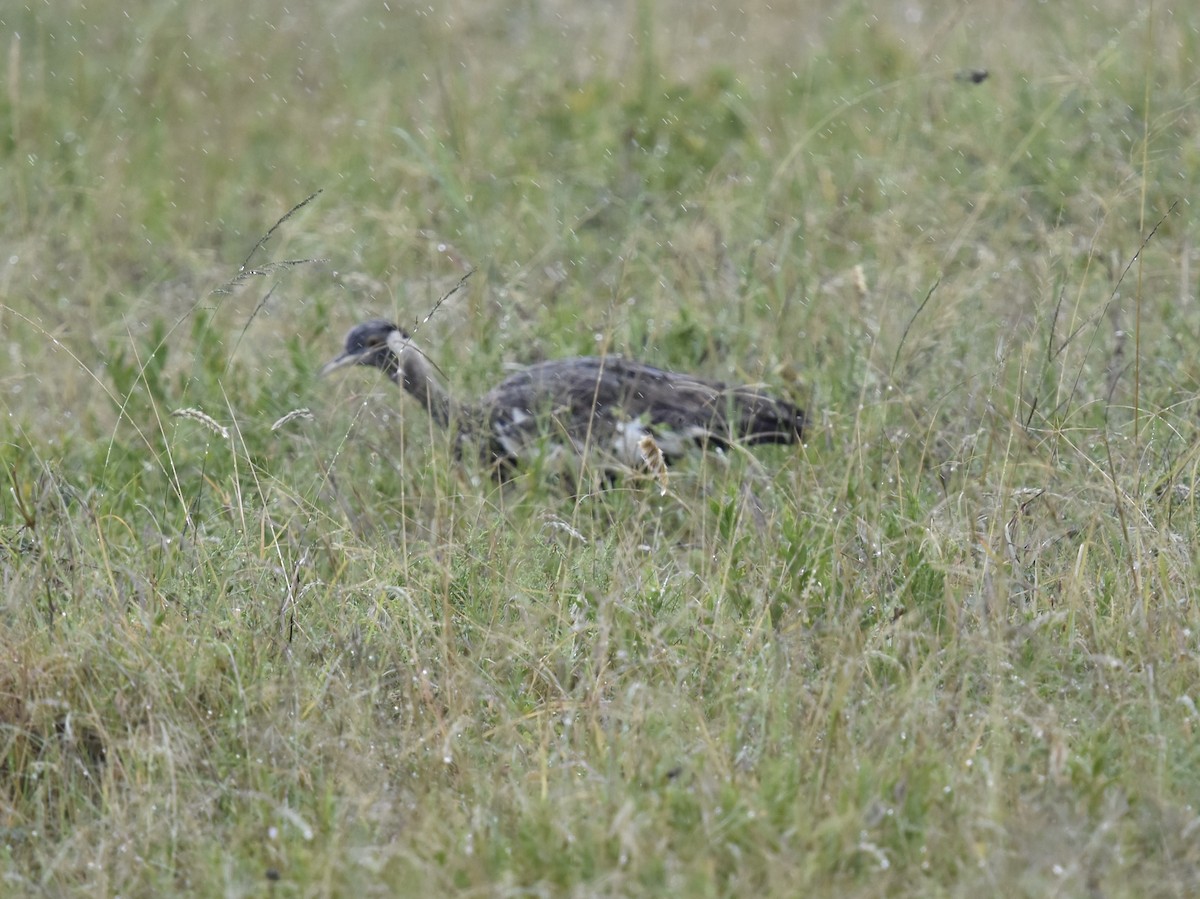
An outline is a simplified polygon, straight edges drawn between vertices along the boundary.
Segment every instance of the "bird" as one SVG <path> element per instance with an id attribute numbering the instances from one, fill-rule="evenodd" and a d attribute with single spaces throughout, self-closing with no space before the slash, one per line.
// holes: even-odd
<path id="1" fill-rule="evenodd" d="M 723 449 L 733 444 L 792 444 L 801 441 L 806 415 L 791 402 L 773 397 L 752 385 L 740 386 L 654 367 L 619 355 L 571 357 L 535 363 L 508 376 L 476 402 L 463 402 L 450 395 L 440 371 L 405 330 L 381 318 L 356 324 L 346 335 L 343 351 L 320 369 L 321 378 L 351 364 L 375 367 L 422 404 L 437 425 L 452 430 L 455 450 L 460 459 L 475 456 L 502 483 L 541 454 L 556 456 L 567 450 L 576 458 L 599 452 L 604 472 L 645 466 L 647 447 L 661 451 L 664 466 L 692 448 Z"/>

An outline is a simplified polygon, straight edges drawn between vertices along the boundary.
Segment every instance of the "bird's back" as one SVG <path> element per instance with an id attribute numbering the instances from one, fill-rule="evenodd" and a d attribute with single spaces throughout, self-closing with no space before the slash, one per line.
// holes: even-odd
<path id="1" fill-rule="evenodd" d="M 791 403 L 768 396 L 754 387 L 736 386 L 661 369 L 618 356 L 573 358 L 537 363 L 510 376 L 483 398 L 481 405 L 492 430 L 507 455 L 518 457 L 521 446 L 539 433 L 552 437 L 567 437 L 579 450 L 589 445 L 609 449 L 628 462 L 635 462 L 638 437 L 649 433 L 669 456 L 680 453 L 690 444 L 723 446 L 735 441 L 750 443 L 791 443 L 800 438 L 804 415 Z"/>

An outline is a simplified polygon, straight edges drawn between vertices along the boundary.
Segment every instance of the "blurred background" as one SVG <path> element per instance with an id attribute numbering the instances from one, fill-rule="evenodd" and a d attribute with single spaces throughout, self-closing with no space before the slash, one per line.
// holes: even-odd
<path id="1" fill-rule="evenodd" d="M 5 126 L 0 317 L 8 418 L 41 437 L 107 434 L 145 365 L 175 379 L 171 400 L 185 405 L 210 367 L 237 373 L 224 388 L 247 414 L 319 402 L 309 377 L 353 321 L 378 314 L 412 326 L 466 270 L 478 273 L 425 329 L 451 379 L 472 391 L 492 379 L 497 364 L 604 346 L 666 363 L 757 376 L 779 371 L 817 388 L 822 405 L 856 397 L 882 367 L 920 367 L 996 352 L 995 339 L 1039 329 L 1060 301 L 1071 326 L 1096 319 L 1152 224 L 1189 196 L 1197 153 L 1187 76 L 1197 37 L 1171 7 L 1136 12 L 1113 1 L 1071 15 L 1058 5 L 1026 3 L 744 4 L 734 7 L 663 2 L 338 3 L 309 8 L 217 3 L 41 4 L 2 13 L 7 55 L 0 115 Z M 1165 342 L 1197 330 L 1180 206 L 1148 248 L 1154 310 L 1142 323 Z M 250 250 L 287 209 L 321 191 L 248 260 L 268 272 L 234 282 Z M 1128 303 L 1117 302 L 1099 340 L 1130 329 Z M 935 281 L 939 288 L 896 358 L 905 326 Z M 1196 373 L 1188 353 L 1173 374 L 1194 387 Z M 1081 399 L 1103 398 L 1111 385 L 1100 376 Z M 979 387 L 962 384 L 960 398 L 972 403 Z"/>

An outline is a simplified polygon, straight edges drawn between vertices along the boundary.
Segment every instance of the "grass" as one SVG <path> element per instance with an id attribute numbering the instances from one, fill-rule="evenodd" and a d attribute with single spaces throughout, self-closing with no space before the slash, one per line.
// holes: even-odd
<path id="1" fill-rule="evenodd" d="M 416 6 L 151 3 L 135 17 L 116 5 L 51 3 L 0 14 L 7 42 L 0 140 L 0 360 L 5 490 L 0 502 L 0 874 L 5 895 L 484 895 L 1191 896 L 1200 884 L 1197 715 L 1197 308 L 1192 213 L 1196 183 L 1198 13 L 1157 5 L 1130 12 L 1127 4 L 817 5 L 802 14 L 754 1 L 729 10 L 674 2 Z M 805 446 L 685 459 L 663 494 L 648 476 L 577 498 L 535 472 L 502 490 L 465 464 L 408 399 L 368 371 L 317 380 L 349 324 L 379 314 L 413 326 L 458 391 L 478 395 L 512 363 L 607 350 L 796 394 L 813 420 Z M 476 275 L 420 323 L 470 269 Z"/>

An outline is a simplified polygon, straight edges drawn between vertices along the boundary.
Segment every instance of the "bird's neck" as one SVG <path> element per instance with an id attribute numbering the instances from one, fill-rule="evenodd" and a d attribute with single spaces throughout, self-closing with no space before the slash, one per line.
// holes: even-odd
<path id="1" fill-rule="evenodd" d="M 388 344 L 398 363 L 393 367 L 389 367 L 388 373 L 395 382 L 419 401 L 426 409 L 438 425 L 448 427 L 458 416 L 457 405 L 450 395 L 435 367 L 410 340 L 397 331 L 388 337 Z"/>

